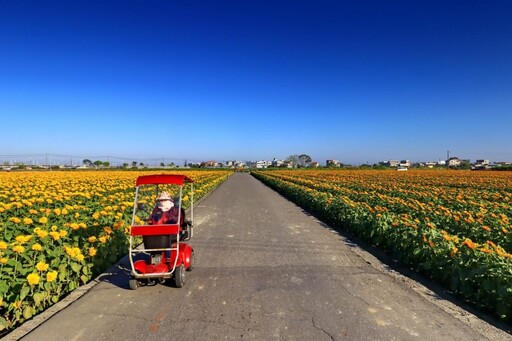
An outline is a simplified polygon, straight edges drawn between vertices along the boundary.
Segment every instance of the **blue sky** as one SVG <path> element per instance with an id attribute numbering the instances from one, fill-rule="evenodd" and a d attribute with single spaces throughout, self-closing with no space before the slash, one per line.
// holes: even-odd
<path id="1" fill-rule="evenodd" d="M 288 155 L 305 153 L 323 164 L 327 158 L 353 164 L 394 159 L 409 159 L 413 161 L 437 161 L 449 155 L 472 160 L 483 158 L 493 161 L 512 161 L 512 6 L 511 1 L 298 1 L 200 1 L 190 0 L 170 1 L 87 0 L 71 1 L 20 1 L 0 3 L 0 161 L 49 154 L 76 158 L 163 159 L 172 161 L 285 159 Z"/>

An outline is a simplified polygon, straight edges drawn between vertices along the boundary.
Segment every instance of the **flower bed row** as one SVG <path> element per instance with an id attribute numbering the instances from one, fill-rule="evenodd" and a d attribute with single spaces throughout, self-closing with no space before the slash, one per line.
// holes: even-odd
<path id="1" fill-rule="evenodd" d="M 476 173 L 432 172 L 415 172 L 363 171 L 275 171 L 253 171 L 254 176 L 332 226 L 348 230 L 394 256 L 400 261 L 440 282 L 451 292 L 467 301 L 508 321 L 512 321 L 512 261 L 510 232 L 512 228 L 510 223 L 512 190 L 512 181 L 509 174 Z"/>

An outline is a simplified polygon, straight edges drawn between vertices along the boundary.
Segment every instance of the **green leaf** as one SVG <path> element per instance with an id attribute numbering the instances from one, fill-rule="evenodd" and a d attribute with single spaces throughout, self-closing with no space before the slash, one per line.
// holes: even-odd
<path id="1" fill-rule="evenodd" d="M 7 242 L 8 242 L 12 239 L 13 235 L 12 231 L 5 231 L 3 235 L 3 239 Z"/>
<path id="2" fill-rule="evenodd" d="M 54 295 L 51 297 L 51 301 L 54 303 L 57 303 L 59 301 L 59 297 L 58 295 Z"/>
<path id="3" fill-rule="evenodd" d="M 22 288 L 20 292 L 20 300 L 24 300 L 29 293 L 30 292 L 30 288 L 26 286 L 22 287 Z"/>
<path id="4" fill-rule="evenodd" d="M 59 273 L 59 281 L 63 282 L 63 280 L 64 282 L 67 276 L 67 271 L 65 270 L 61 270 Z"/>
<path id="5" fill-rule="evenodd" d="M 30 319 L 32 316 L 32 307 L 27 305 L 24 309 L 23 312 L 23 317 L 26 319 Z"/>
<path id="6" fill-rule="evenodd" d="M 0 330 L 7 328 L 7 321 L 2 317 L 0 317 Z"/>
<path id="7" fill-rule="evenodd" d="M 81 269 L 81 264 L 73 262 L 70 265 L 73 271 L 79 273 Z"/>
<path id="8" fill-rule="evenodd" d="M 40 292 L 33 294 L 34 303 L 35 301 L 36 305 L 39 305 L 44 298 L 45 294 Z"/>
<path id="9" fill-rule="evenodd" d="M 89 279 L 90 278 L 86 275 L 82 275 L 80 278 L 82 282 L 82 283 L 86 284 Z"/>
<path id="10" fill-rule="evenodd" d="M 5 280 L 1 280 L 0 283 L 0 293 L 5 293 L 9 290 L 9 286 Z"/>
<path id="11" fill-rule="evenodd" d="M 62 261 L 58 258 L 54 258 L 56 259 L 53 259 L 50 263 L 51 268 L 56 268 L 60 266 L 60 262 Z"/>
<path id="12" fill-rule="evenodd" d="M 18 269 L 18 273 L 22 276 L 23 276 L 24 278 L 27 273 L 31 273 L 33 270 L 32 268 L 28 269 L 30 268 L 25 269 L 21 268 L 22 269 Z"/>
<path id="13" fill-rule="evenodd" d="M 71 292 L 72 291 L 76 288 L 76 286 L 75 282 L 72 281 L 68 283 L 68 288 Z"/>

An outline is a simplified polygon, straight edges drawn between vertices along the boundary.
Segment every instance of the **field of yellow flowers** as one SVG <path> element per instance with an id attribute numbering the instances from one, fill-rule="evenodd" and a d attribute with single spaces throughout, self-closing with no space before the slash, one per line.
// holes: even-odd
<path id="1" fill-rule="evenodd" d="M 512 172 L 487 172 L 436 170 L 410 170 L 405 172 L 366 170 L 266 170 L 253 172 L 253 175 L 331 225 L 349 231 L 391 254 L 400 261 L 438 281 L 455 295 L 508 321 L 512 320 Z"/>
<path id="2" fill-rule="evenodd" d="M 13 328 L 56 302 L 77 287 L 89 281 L 128 252 L 128 235 L 133 207 L 135 181 L 137 176 L 152 173 L 140 171 L 43 171 L 39 172 L 0 172 L 0 334 Z M 217 170 L 197 171 L 187 170 L 176 173 L 185 174 L 194 180 L 194 201 L 216 187 L 230 175 L 231 171 Z M 188 189 L 184 187 L 183 204 L 185 208 L 190 205 Z"/>

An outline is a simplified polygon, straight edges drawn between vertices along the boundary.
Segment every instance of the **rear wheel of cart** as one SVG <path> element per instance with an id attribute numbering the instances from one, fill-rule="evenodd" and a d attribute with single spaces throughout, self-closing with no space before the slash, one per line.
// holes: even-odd
<path id="1" fill-rule="evenodd" d="M 185 283 L 185 271 L 184 264 L 182 263 L 175 269 L 174 278 L 175 286 L 178 288 L 182 288 Z"/>
<path id="2" fill-rule="evenodd" d="M 129 285 L 130 289 L 135 290 L 140 286 L 140 284 L 138 280 L 134 278 L 131 278 L 129 281 Z"/>

